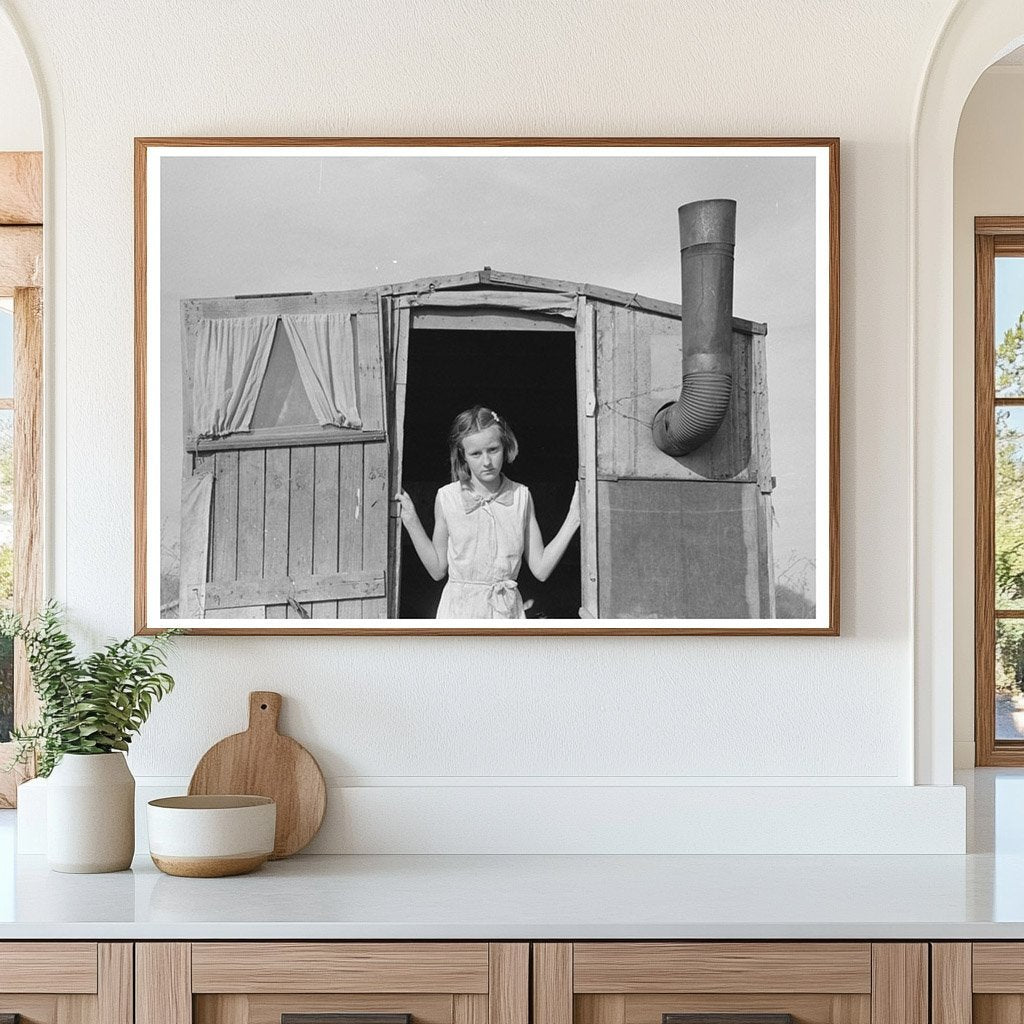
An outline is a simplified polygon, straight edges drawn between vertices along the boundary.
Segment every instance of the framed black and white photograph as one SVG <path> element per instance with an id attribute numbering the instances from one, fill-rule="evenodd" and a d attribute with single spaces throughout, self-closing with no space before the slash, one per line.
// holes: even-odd
<path id="1" fill-rule="evenodd" d="M 143 633 L 175 626 L 199 633 L 838 633 L 838 139 L 136 139 L 136 628 Z"/>

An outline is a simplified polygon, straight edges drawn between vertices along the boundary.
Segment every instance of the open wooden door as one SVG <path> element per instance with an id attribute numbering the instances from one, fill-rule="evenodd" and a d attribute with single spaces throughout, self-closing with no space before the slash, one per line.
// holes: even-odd
<path id="1" fill-rule="evenodd" d="M 185 301 L 183 308 L 186 467 L 182 494 L 180 619 L 288 619 L 333 620 L 386 618 L 388 594 L 388 440 L 385 399 L 385 357 L 377 291 L 365 291 Z M 192 420 L 197 344 L 211 319 L 277 317 L 272 346 L 249 430 L 214 437 L 198 435 Z M 354 377 L 359 426 L 320 425 L 285 322 L 310 324 L 330 317 L 337 341 L 330 341 L 331 373 L 340 365 Z"/>
<path id="2" fill-rule="evenodd" d="M 387 418 L 391 437 L 388 498 L 396 496 L 402 488 L 402 463 L 407 382 L 409 336 L 412 314 L 408 302 L 403 302 L 396 295 L 382 295 L 380 301 L 380 317 L 383 328 L 386 378 Z M 387 604 L 387 617 L 394 619 L 399 617 L 401 566 L 401 522 L 397 503 L 389 500 L 390 515 L 388 524 L 387 575 L 392 584 L 388 589 Z"/>
<path id="3" fill-rule="evenodd" d="M 597 440 L 596 313 L 593 304 L 581 294 L 577 299 L 575 327 L 578 409 L 579 478 L 581 503 L 581 597 L 580 618 L 595 619 L 599 616 L 597 515 Z"/>

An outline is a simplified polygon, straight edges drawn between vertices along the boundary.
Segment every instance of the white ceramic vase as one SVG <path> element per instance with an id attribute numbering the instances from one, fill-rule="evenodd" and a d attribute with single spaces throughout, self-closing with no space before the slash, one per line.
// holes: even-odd
<path id="1" fill-rule="evenodd" d="M 99 754 L 65 754 L 47 780 L 47 859 L 49 867 L 55 871 L 73 873 L 99 873 L 128 869 L 133 858 L 135 834 L 134 819 L 135 781 L 121 752 Z"/>

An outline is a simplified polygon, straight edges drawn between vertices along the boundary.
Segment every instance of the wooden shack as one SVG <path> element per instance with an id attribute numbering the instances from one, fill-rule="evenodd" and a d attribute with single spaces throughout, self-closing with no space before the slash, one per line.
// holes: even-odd
<path id="1" fill-rule="evenodd" d="M 535 612 L 548 617 L 710 619 L 772 618 L 775 612 L 772 548 L 772 479 L 763 324 L 732 318 L 733 384 L 726 418 L 713 438 L 689 455 L 670 457 L 651 443 L 654 413 L 681 393 L 680 305 L 588 284 L 484 270 L 351 291 L 186 300 L 182 308 L 186 451 L 182 515 L 180 614 L 183 618 L 250 618 L 371 619 L 431 616 L 430 592 L 419 564 L 405 564 L 394 496 L 403 486 L 412 494 L 428 529 L 434 489 L 447 481 L 446 431 L 454 414 L 477 401 L 499 408 L 515 426 L 524 453 L 508 475 L 531 486 L 546 540 L 561 521 L 575 480 L 580 482 L 584 509 L 578 549 L 560 568 L 559 599 L 545 605 L 544 588 L 520 577 L 524 592 L 539 595 Z M 197 344 L 234 319 L 261 331 L 263 364 L 249 374 L 258 391 L 245 430 L 202 430 L 197 423 Z M 294 339 L 295 323 L 312 334 L 329 317 L 335 335 L 329 372 L 349 380 L 355 408 L 325 424 L 309 394 L 309 369 Z"/>

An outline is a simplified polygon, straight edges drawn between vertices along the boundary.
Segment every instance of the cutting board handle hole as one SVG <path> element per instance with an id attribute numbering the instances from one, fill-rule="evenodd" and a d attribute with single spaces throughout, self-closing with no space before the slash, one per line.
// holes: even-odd
<path id="1" fill-rule="evenodd" d="M 264 703 L 260 705 L 261 710 L 267 710 L 268 704 Z"/>

